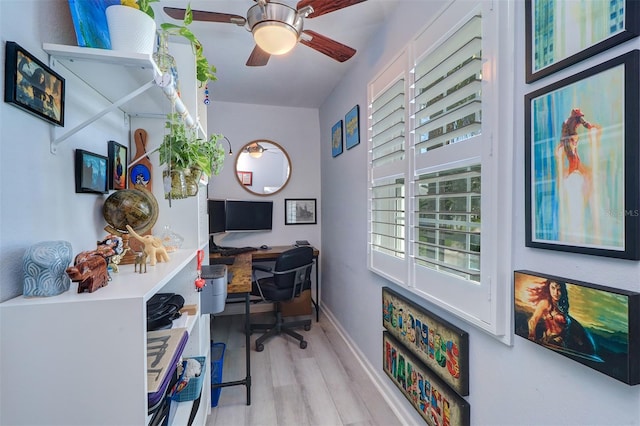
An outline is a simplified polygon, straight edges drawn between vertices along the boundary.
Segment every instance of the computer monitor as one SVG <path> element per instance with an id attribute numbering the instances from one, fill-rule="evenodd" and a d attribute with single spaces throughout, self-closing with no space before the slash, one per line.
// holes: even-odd
<path id="1" fill-rule="evenodd" d="M 226 216 L 226 204 L 225 200 L 221 200 L 209 199 L 208 202 L 209 228 L 209 234 L 212 235 L 222 233 L 226 230 L 225 226 Z"/>
<path id="2" fill-rule="evenodd" d="M 226 215 L 225 228 L 226 232 L 251 231 L 261 231 L 272 230 L 273 201 L 253 201 L 231 200 L 226 200 Z"/>

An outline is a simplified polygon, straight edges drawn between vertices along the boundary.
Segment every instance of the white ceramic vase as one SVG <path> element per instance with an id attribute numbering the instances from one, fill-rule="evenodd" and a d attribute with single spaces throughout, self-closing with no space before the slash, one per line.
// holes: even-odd
<path id="1" fill-rule="evenodd" d="M 117 50 L 138 53 L 152 54 L 154 50 L 156 38 L 156 25 L 154 20 L 145 13 L 139 10 L 128 6 L 118 5 L 113 5 L 106 8 L 106 15 L 112 50 Z"/>

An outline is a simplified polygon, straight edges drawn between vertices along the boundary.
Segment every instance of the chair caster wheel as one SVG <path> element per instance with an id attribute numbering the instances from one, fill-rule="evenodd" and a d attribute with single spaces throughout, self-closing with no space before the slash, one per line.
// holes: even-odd
<path id="1" fill-rule="evenodd" d="M 262 344 L 258 344 L 260 345 L 256 345 L 256 351 L 258 352 L 262 352 L 264 349 L 264 345 Z"/>
<path id="2" fill-rule="evenodd" d="M 311 325 L 305 325 L 304 328 L 305 331 L 309 331 L 311 329 Z"/>
<path id="3" fill-rule="evenodd" d="M 305 349 L 307 346 L 307 342 L 305 341 L 301 341 L 299 346 L 300 346 L 301 349 Z"/>

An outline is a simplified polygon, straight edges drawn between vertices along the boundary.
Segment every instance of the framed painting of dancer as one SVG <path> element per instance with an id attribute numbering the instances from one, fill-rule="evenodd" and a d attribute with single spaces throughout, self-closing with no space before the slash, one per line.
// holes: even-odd
<path id="1" fill-rule="evenodd" d="M 585 1 L 525 0 L 526 25 L 526 82 L 530 83 L 588 58 L 640 35 L 640 2 L 633 0 L 593 0 Z"/>
<path id="2" fill-rule="evenodd" d="M 630 385 L 640 384 L 640 365 L 638 357 L 640 348 L 639 331 L 639 313 L 640 293 L 521 270 L 514 272 L 514 310 L 515 334 L 573 360 Z"/>
<path id="3" fill-rule="evenodd" d="M 640 131 L 638 116 L 640 97 L 638 81 L 640 51 L 634 50 L 553 84 L 525 95 L 525 192 L 526 246 L 635 260 L 640 259 L 637 239 L 640 215 L 640 198 L 637 136 Z"/>

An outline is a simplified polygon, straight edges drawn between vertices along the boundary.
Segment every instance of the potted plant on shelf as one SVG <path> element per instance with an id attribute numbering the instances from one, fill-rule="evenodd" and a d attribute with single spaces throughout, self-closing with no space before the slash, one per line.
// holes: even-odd
<path id="1" fill-rule="evenodd" d="M 165 190 L 165 198 L 172 199 L 178 199 L 196 195 L 198 190 L 198 183 L 203 172 L 207 177 L 219 174 L 222 168 L 225 157 L 225 148 L 218 142 L 224 136 L 217 134 L 213 134 L 207 139 L 198 138 L 196 129 L 188 128 L 178 113 L 168 114 L 165 128 L 169 130 L 159 148 L 160 164 L 168 166 L 163 172 L 163 179 Z"/>
<path id="2" fill-rule="evenodd" d="M 184 37 L 191 43 L 196 61 L 196 77 L 202 86 L 208 82 L 217 80 L 215 67 L 209 63 L 203 52 L 203 45 L 188 27 L 193 21 L 193 16 L 190 2 L 187 6 L 183 21 L 183 25 L 178 25 L 170 23 L 161 23 L 161 29 L 171 35 L 178 35 Z"/>
<path id="3" fill-rule="evenodd" d="M 120 0 L 120 4 L 114 4 L 106 8 L 106 16 L 112 50 L 118 50 L 141 53 L 152 53 L 155 44 L 156 26 L 154 12 L 150 4 L 160 0 Z"/>

